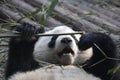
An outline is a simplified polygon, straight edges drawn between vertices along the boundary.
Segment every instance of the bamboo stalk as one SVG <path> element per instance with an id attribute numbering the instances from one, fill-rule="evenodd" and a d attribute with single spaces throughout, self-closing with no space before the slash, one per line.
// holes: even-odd
<path id="1" fill-rule="evenodd" d="M 41 37 L 49 36 L 62 35 L 66 35 L 79 34 L 85 34 L 85 32 L 84 31 L 81 31 L 77 32 L 69 33 L 65 33 L 53 34 L 44 34 L 42 33 L 34 35 L 38 37 L 40 36 Z M 4 34 L 0 34 L 0 38 L 9 38 L 16 37 L 20 37 L 20 33 L 2 33 Z"/>

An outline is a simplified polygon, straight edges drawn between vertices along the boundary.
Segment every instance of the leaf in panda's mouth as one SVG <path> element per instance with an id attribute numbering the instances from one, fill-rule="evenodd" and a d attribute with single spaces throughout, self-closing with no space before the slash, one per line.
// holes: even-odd
<path id="1" fill-rule="evenodd" d="M 64 55 L 70 54 L 74 55 L 74 51 L 69 47 L 65 47 L 62 51 L 57 54 L 60 58 L 63 54 Z"/>

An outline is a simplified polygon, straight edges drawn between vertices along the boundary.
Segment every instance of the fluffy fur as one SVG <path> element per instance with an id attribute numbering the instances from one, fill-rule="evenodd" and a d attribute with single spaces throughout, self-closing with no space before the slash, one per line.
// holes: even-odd
<path id="1" fill-rule="evenodd" d="M 78 48 L 77 45 L 77 41 L 79 41 L 79 40 L 81 36 L 81 35 L 62 35 L 58 36 L 51 36 L 38 38 L 40 39 L 36 42 L 34 50 L 34 56 L 37 61 L 41 60 L 51 63 L 56 64 L 60 64 L 65 65 L 74 64 L 76 60 L 75 60 L 78 54 L 80 53 Z M 65 26 L 61 26 L 54 28 L 54 29 L 47 32 L 44 34 L 61 33 L 65 33 L 76 32 L 74 31 L 70 28 Z M 43 43 L 45 44 L 40 44 Z"/>
<path id="2" fill-rule="evenodd" d="M 101 51 L 93 45 L 95 44 L 102 49 L 105 54 L 109 57 L 114 58 L 116 58 L 116 48 L 111 38 L 104 34 L 100 33 L 94 33 L 86 34 L 81 36 L 80 34 L 71 35 L 67 35 L 51 36 L 37 38 L 33 37 L 31 36 L 35 34 L 35 32 L 43 32 L 36 29 L 32 26 L 27 24 L 24 24 L 20 26 L 19 25 L 17 30 L 21 32 L 22 32 L 22 36 L 19 38 L 13 38 L 10 40 L 9 47 L 10 48 L 9 50 L 8 61 L 6 71 L 6 80 L 8 80 L 10 77 L 10 80 L 27 80 L 24 78 L 31 78 L 31 80 L 35 80 L 32 78 L 36 77 L 35 79 L 41 78 L 37 75 L 37 78 L 36 75 L 37 74 L 41 73 L 40 68 L 39 70 L 40 66 L 38 63 L 40 60 L 55 64 L 64 65 L 86 65 L 82 67 L 86 70 L 86 72 L 82 70 L 80 73 L 80 75 L 83 79 L 81 80 L 99 80 L 99 79 L 95 77 L 96 76 L 104 80 L 111 80 L 112 77 L 113 79 L 114 80 L 118 80 L 118 76 L 117 78 L 113 78 L 113 76 L 108 74 L 107 71 L 115 67 L 116 63 L 117 64 L 115 60 L 113 60 L 107 59 L 97 64 L 96 63 L 105 58 L 105 57 Z M 46 32 L 43 34 L 58 33 L 68 33 L 77 32 L 66 26 L 60 26 L 58 27 L 57 27 L 52 30 Z M 90 73 L 91 74 L 95 75 L 95 76 L 91 76 Z M 86 76 L 90 76 L 91 77 L 84 77 Z M 21 79 L 18 78 L 21 77 Z M 23 73 L 26 72 L 28 73 Z"/>
<path id="3" fill-rule="evenodd" d="M 78 49 L 78 43 L 80 40 L 81 35 L 80 34 L 76 34 L 74 35 L 66 35 L 54 36 L 44 37 L 40 37 L 38 41 L 36 42 L 34 50 L 34 56 L 35 60 L 39 61 L 41 60 L 51 63 L 56 64 L 69 65 L 74 64 L 74 65 L 78 64 L 82 64 L 83 63 L 92 57 L 93 53 L 93 51 L 92 47 L 85 49 L 87 50 L 81 51 Z M 63 33 L 70 33 L 77 32 L 75 31 L 70 28 L 66 26 L 61 26 L 54 28 L 54 29 L 47 32 L 44 34 Z M 65 40 L 66 42 L 65 41 L 64 43 L 64 39 L 68 39 L 70 40 Z M 43 43 L 45 44 L 40 44 Z"/>
<path id="4" fill-rule="evenodd" d="M 70 35 L 54 36 L 48 37 L 44 37 L 40 38 L 36 44 L 34 51 L 35 58 L 37 61 L 42 60 L 52 63 L 56 64 L 69 65 L 86 65 L 82 67 L 89 73 L 93 74 L 98 77 L 99 77 L 104 80 L 118 80 L 119 76 L 117 78 L 113 77 L 116 75 L 111 75 L 108 71 L 116 67 L 117 61 L 115 60 L 105 58 L 106 56 L 112 58 L 117 58 L 116 55 L 116 48 L 114 43 L 110 37 L 102 33 L 88 33 L 90 34 L 85 34 L 81 36 L 80 34 L 78 35 L 74 35 L 74 37 Z M 76 32 L 71 29 L 65 26 L 61 26 L 45 33 L 63 33 Z M 63 43 L 61 42 L 63 38 L 67 38 L 66 37 L 70 39 L 71 41 L 71 43 L 66 45 L 66 43 Z M 72 54 L 68 51 L 68 52 L 64 52 L 68 50 L 64 49 L 66 48 L 66 46 L 72 49 L 74 55 L 70 55 Z M 50 44 L 50 41 L 52 46 L 48 45 Z M 40 45 L 41 43 L 45 43 L 41 45 Z M 61 56 L 58 55 L 61 54 Z M 67 55 L 65 54 L 67 53 Z M 103 60 L 104 59 L 106 60 Z"/>
<path id="5" fill-rule="evenodd" d="M 116 54 L 116 48 L 114 43 L 110 37 L 102 33 L 88 33 L 90 34 L 86 34 L 81 37 L 79 43 L 78 41 L 78 46 L 80 50 L 81 51 L 85 51 L 85 50 L 90 48 L 91 46 L 93 49 L 93 54 L 91 58 L 86 62 L 84 63 L 86 64 L 83 68 L 88 72 L 93 74 L 98 77 L 99 77 L 103 80 L 118 80 L 120 79 L 120 75 L 120 74 L 118 74 L 119 76 L 115 77 L 116 75 L 115 73 L 114 75 L 109 73 L 108 72 L 108 71 L 116 67 L 116 64 L 118 64 L 116 60 L 113 60 L 117 58 L 116 56 L 117 52 Z M 110 59 L 106 57 L 114 58 L 112 59 Z"/>
<path id="6" fill-rule="evenodd" d="M 56 66 L 54 67 L 50 68 L 52 69 L 44 68 L 37 69 L 33 71 L 29 71 L 25 73 L 23 72 L 19 73 L 21 72 L 17 73 L 9 78 L 9 80 L 64 80 L 68 79 L 72 80 L 76 79 L 74 80 L 101 80 L 99 78 L 95 77 L 91 74 L 86 73 L 83 69 L 77 68 L 73 66 L 67 66 L 63 68 L 59 67 L 60 66 Z M 73 73 L 75 74 L 69 74 L 69 72 Z M 62 70 L 63 73 L 61 73 Z M 47 78 L 46 76 L 47 74 Z"/>
<path id="7" fill-rule="evenodd" d="M 24 23 L 22 24 L 18 26 L 17 26 L 16 30 L 20 32 L 21 32 L 21 36 L 18 38 L 15 37 L 10 39 L 9 46 L 8 58 L 7 63 L 5 75 L 5 79 L 8 80 L 10 76 L 11 76 L 17 73 L 18 72 L 24 72 L 34 70 L 40 67 L 38 63 L 38 62 L 33 59 L 33 55 L 34 45 L 37 39 L 38 38 L 32 37 L 32 36 L 37 33 L 41 33 L 45 31 L 44 30 L 43 28 L 37 29 L 36 30 L 35 26 L 30 25 L 26 23 Z"/>
<path id="8" fill-rule="evenodd" d="M 76 60 L 78 53 L 79 55 L 79 50 L 77 44 L 79 40 L 81 35 L 66 35 L 50 37 L 42 37 L 37 40 L 37 38 L 31 36 L 39 32 L 43 32 L 43 29 L 39 30 L 35 28 L 35 27 L 25 23 L 21 24 L 23 25 L 17 26 L 17 31 L 20 31 L 22 35 L 20 38 L 12 38 L 9 43 L 9 51 L 7 63 L 5 78 L 7 80 L 39 80 L 41 77 L 40 72 L 41 74 L 41 70 L 40 67 L 41 67 L 38 63 L 39 60 L 41 60 L 56 64 L 67 65 L 74 64 Z M 65 26 L 62 26 L 58 27 L 45 33 L 45 34 L 50 33 L 60 33 L 67 32 L 65 33 L 74 32 L 73 30 Z M 84 80 L 90 79 L 93 80 L 100 80 L 100 79 L 95 77 L 92 75 L 87 73 L 83 70 L 81 70 L 80 73 L 81 79 Z M 43 76 L 42 78 L 44 78 Z"/>

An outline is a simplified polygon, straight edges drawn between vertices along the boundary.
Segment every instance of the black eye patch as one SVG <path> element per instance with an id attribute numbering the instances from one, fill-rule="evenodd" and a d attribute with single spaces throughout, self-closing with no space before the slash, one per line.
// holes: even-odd
<path id="1" fill-rule="evenodd" d="M 76 35 L 71 35 L 77 44 L 79 42 L 75 36 Z"/>
<path id="2" fill-rule="evenodd" d="M 54 35 L 56 36 L 53 36 L 48 44 L 49 49 L 50 48 L 54 48 L 55 46 L 56 39 L 58 38 L 58 35 Z M 78 42 L 77 38 L 73 35 L 71 35 L 75 41 L 77 44 Z"/>
<path id="3" fill-rule="evenodd" d="M 58 35 L 52 37 L 50 42 L 48 43 L 48 47 L 51 48 L 55 47 L 55 43 L 57 38 L 58 38 Z"/>

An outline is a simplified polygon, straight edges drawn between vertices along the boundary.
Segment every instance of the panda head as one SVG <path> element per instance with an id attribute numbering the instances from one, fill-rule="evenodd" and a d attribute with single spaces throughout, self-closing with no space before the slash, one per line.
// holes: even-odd
<path id="1" fill-rule="evenodd" d="M 79 40 L 81 36 L 80 34 L 75 34 L 77 35 L 64 35 L 54 36 L 40 37 L 36 43 L 35 45 L 34 52 L 34 57 L 37 61 L 41 60 L 56 64 L 60 64 L 65 65 L 73 64 L 75 60 L 75 59 L 79 53 L 79 49 L 78 48 L 77 43 Z M 76 32 L 70 28 L 66 26 L 60 26 L 55 28 L 54 29 L 47 32 L 44 34 L 63 33 L 69 33 Z"/>

